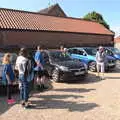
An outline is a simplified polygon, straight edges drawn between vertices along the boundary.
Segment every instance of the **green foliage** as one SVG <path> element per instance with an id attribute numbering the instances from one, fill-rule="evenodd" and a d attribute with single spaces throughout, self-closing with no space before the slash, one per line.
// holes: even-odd
<path id="1" fill-rule="evenodd" d="M 103 25 L 108 29 L 109 29 L 109 26 L 103 18 L 102 15 L 94 11 L 90 13 L 89 13 L 83 17 L 83 19 L 93 21 L 95 21 Z"/>

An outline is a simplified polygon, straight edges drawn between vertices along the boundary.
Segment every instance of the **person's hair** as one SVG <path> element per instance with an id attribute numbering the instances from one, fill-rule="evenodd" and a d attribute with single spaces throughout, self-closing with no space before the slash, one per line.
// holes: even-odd
<path id="1" fill-rule="evenodd" d="M 103 46 L 99 46 L 99 50 L 104 50 L 104 47 Z"/>
<path id="2" fill-rule="evenodd" d="M 10 53 L 6 53 L 3 58 L 2 63 L 5 64 L 9 64 L 10 63 L 10 59 L 11 55 Z"/>
<path id="3" fill-rule="evenodd" d="M 27 57 L 27 53 L 28 55 L 27 50 L 26 48 L 21 48 L 19 52 L 19 55 L 22 56 Z"/>

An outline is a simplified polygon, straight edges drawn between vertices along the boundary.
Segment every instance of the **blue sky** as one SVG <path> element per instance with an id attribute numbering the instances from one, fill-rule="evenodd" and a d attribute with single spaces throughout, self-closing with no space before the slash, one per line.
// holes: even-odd
<path id="1" fill-rule="evenodd" d="M 110 26 L 110 28 L 116 32 L 116 34 L 117 36 L 119 32 L 120 33 L 120 0 L 1 0 L 0 3 L 0 7 L 4 8 L 8 8 L 24 10 L 29 11 L 39 11 L 41 9 L 48 7 L 48 6 L 53 4 L 58 3 L 68 16 L 73 17 L 82 17 L 89 12 L 94 11 L 98 12 L 103 15 L 103 16 L 106 21 Z"/>

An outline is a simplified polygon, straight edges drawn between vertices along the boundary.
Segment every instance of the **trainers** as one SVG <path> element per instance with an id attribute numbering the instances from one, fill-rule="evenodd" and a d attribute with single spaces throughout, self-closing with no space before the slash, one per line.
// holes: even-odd
<path id="1" fill-rule="evenodd" d="M 26 109 L 31 107 L 30 102 L 25 102 L 24 109 Z"/>
<path id="2" fill-rule="evenodd" d="M 9 104 L 13 104 L 17 102 L 13 99 L 8 99 L 7 102 Z"/>
<path id="3" fill-rule="evenodd" d="M 22 101 L 20 102 L 23 107 L 24 107 L 25 103 L 26 102 Z"/>

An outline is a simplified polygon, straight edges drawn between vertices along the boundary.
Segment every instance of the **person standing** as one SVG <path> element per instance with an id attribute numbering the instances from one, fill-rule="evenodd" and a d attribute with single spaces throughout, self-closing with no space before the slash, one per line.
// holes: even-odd
<path id="1" fill-rule="evenodd" d="M 28 79 L 27 81 L 28 75 L 28 64 L 29 62 L 27 57 L 28 55 L 27 49 L 25 48 L 21 48 L 19 54 L 18 58 L 17 56 L 16 65 L 16 69 L 18 70 L 19 74 L 20 88 L 20 93 L 21 105 L 26 108 L 30 107 L 29 106 L 28 97 L 29 99 L 29 92 Z"/>
<path id="2" fill-rule="evenodd" d="M 43 66 L 44 62 L 41 51 L 41 47 L 39 46 L 37 46 L 37 50 L 35 54 L 35 57 L 34 57 L 36 65 L 34 69 L 35 71 L 36 80 L 38 84 L 37 87 L 37 89 L 42 88 L 44 88 L 44 85 L 43 84 L 39 84 L 41 80 L 41 78 L 43 75 Z"/>
<path id="3" fill-rule="evenodd" d="M 5 80 L 6 84 L 7 82 L 7 100 L 8 98 L 7 103 L 10 104 L 14 104 L 15 102 L 15 100 L 11 97 L 12 91 L 13 82 L 15 78 L 14 73 L 12 67 L 10 63 L 10 57 L 11 57 L 10 53 L 6 53 L 3 58 L 3 67 L 4 65 L 2 75 L 2 79 Z"/>
<path id="4" fill-rule="evenodd" d="M 64 50 L 64 46 L 62 44 L 60 47 L 60 51 L 63 52 Z"/>
<path id="5" fill-rule="evenodd" d="M 101 79 L 105 79 L 104 74 L 105 70 L 105 66 L 106 56 L 104 50 L 105 49 L 101 46 L 100 46 L 96 54 L 96 58 L 97 70 L 98 76 L 99 76 L 99 72 L 103 73 L 102 74 L 102 76 L 100 76 Z"/>

